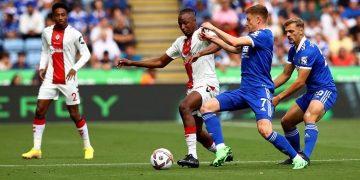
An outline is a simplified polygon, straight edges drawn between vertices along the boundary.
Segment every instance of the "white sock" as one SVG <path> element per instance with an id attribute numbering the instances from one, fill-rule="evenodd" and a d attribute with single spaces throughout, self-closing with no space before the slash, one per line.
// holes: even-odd
<path id="1" fill-rule="evenodd" d="M 33 124 L 33 139 L 34 145 L 33 149 L 38 150 L 42 149 L 41 148 L 42 138 L 43 132 L 45 128 L 45 124 L 41 125 L 39 125 Z"/>
<path id="2" fill-rule="evenodd" d="M 198 159 L 197 158 L 196 145 L 196 133 L 191 133 L 193 134 L 187 134 L 186 133 L 185 138 L 188 148 L 188 154 L 192 154 L 194 158 Z"/>
<path id="3" fill-rule="evenodd" d="M 88 148 L 91 147 L 89 135 L 88 130 L 86 122 L 82 127 L 78 128 L 78 131 L 83 140 L 84 148 Z"/>
<path id="4" fill-rule="evenodd" d="M 214 142 L 213 143 L 208 149 L 210 151 L 214 153 L 216 152 L 216 146 Z"/>
<path id="5" fill-rule="evenodd" d="M 221 144 L 216 145 L 216 150 L 218 150 L 226 146 L 225 145 L 224 143 L 219 143 Z"/>

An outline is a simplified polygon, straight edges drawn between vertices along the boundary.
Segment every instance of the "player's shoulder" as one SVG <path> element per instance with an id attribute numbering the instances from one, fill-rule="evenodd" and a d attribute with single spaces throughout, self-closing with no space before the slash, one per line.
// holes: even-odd
<path id="1" fill-rule="evenodd" d="M 308 39 L 306 39 L 306 41 L 304 43 L 304 52 L 305 50 L 306 54 L 310 54 L 319 53 L 319 49 L 317 45 L 315 45 L 317 44 Z"/>
<path id="2" fill-rule="evenodd" d="M 43 29 L 43 33 L 48 33 L 53 31 L 54 25 L 49 25 L 51 26 L 48 26 Z"/>
<path id="3" fill-rule="evenodd" d="M 176 39 L 174 42 L 174 44 L 178 44 L 178 45 L 186 39 L 186 36 L 182 35 L 184 36 L 180 36 L 177 38 Z"/>
<path id="4" fill-rule="evenodd" d="M 81 32 L 77 30 L 77 29 L 70 25 L 68 25 L 67 30 L 71 32 L 71 34 L 75 35 L 77 37 L 82 35 Z"/>
<path id="5" fill-rule="evenodd" d="M 266 28 L 264 29 L 260 29 L 249 34 L 252 36 L 255 37 L 261 36 L 272 37 L 273 35 L 272 31 L 270 29 Z"/>

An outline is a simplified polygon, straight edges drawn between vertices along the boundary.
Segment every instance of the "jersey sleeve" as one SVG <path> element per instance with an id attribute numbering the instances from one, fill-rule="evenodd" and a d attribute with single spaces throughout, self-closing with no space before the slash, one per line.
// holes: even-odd
<path id="1" fill-rule="evenodd" d="M 260 48 L 269 46 L 269 42 L 271 42 L 270 38 L 272 38 L 269 34 L 262 30 L 260 30 L 249 34 L 247 37 L 252 41 L 252 47 L 258 47 Z"/>
<path id="2" fill-rule="evenodd" d="M 50 54 L 50 50 L 49 46 L 45 37 L 45 32 L 44 30 L 41 37 L 42 41 L 42 47 L 40 61 L 39 65 L 39 69 L 45 69 L 47 67 L 49 59 Z"/>
<path id="3" fill-rule="evenodd" d="M 90 58 L 91 56 L 90 52 L 85 42 L 81 33 L 79 32 L 77 32 L 75 36 L 76 40 L 75 41 L 75 45 L 77 49 L 78 49 L 81 56 L 80 58 L 73 67 L 74 70 L 77 71 L 84 65 L 85 65 Z"/>
<path id="4" fill-rule="evenodd" d="M 312 67 L 319 54 L 318 52 L 313 49 L 310 49 L 312 50 L 307 53 L 306 53 L 302 56 L 300 58 L 299 64 L 299 68 L 306 69 L 312 69 Z"/>
<path id="5" fill-rule="evenodd" d="M 180 47 L 179 39 L 178 39 L 171 45 L 172 46 L 168 48 L 166 52 L 167 55 L 173 59 L 175 59 L 179 58 L 181 54 L 179 53 L 181 53 L 180 49 L 179 45 Z"/>
<path id="6" fill-rule="evenodd" d="M 290 48 L 288 53 L 288 57 L 286 61 L 284 61 L 288 64 L 294 64 L 293 59 L 294 61 L 295 50 L 294 46 Z"/>

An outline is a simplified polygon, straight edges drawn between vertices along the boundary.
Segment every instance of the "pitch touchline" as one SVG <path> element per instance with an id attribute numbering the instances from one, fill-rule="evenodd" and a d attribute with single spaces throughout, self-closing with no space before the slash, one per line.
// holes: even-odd
<path id="1" fill-rule="evenodd" d="M 32 164 L 28 165 L 10 164 L 0 164 L 0 168 L 3 167 L 58 167 L 77 166 L 122 166 L 141 165 L 148 165 L 151 163 L 87 163 L 79 164 L 81 163 L 70 164 L 64 163 L 66 164 Z M 360 159 L 326 159 L 324 160 L 310 160 L 313 162 L 335 162 L 354 161 L 360 161 Z M 237 163 L 243 164 L 262 163 L 276 163 L 281 161 L 234 161 L 228 164 L 232 164 Z M 204 161 L 200 163 L 209 163 L 211 162 Z"/>

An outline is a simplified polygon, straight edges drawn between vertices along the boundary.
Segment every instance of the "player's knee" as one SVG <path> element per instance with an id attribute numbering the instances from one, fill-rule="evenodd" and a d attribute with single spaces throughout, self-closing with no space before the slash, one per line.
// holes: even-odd
<path id="1" fill-rule="evenodd" d="M 317 115 L 308 111 L 304 114 L 303 119 L 305 123 L 315 123 L 318 117 Z"/>
<path id="2" fill-rule="evenodd" d="M 211 105 L 208 103 L 206 103 L 202 105 L 200 109 L 201 114 L 208 113 L 208 112 L 212 112 L 211 109 Z"/>
<path id="3" fill-rule="evenodd" d="M 182 102 L 179 107 L 180 114 L 181 112 L 183 114 L 187 113 L 191 113 L 191 109 L 190 109 L 189 105 L 183 102 Z"/>
<path id="4" fill-rule="evenodd" d="M 270 136 L 272 132 L 272 129 L 269 127 L 265 125 L 262 125 L 258 127 L 258 131 L 262 137 L 266 138 Z"/>

